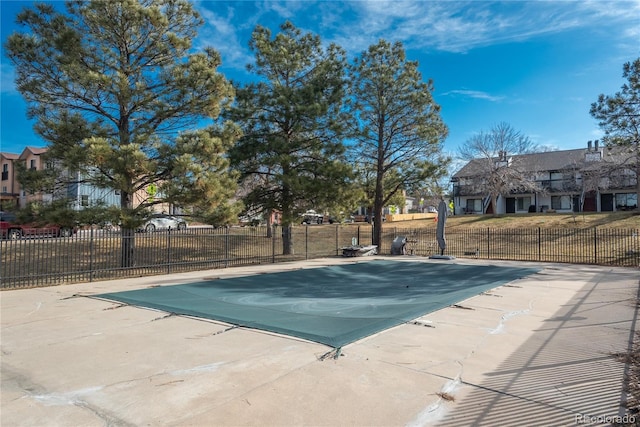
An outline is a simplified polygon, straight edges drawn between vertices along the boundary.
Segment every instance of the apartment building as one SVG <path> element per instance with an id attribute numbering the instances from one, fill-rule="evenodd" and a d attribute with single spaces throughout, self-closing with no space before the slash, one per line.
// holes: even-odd
<path id="1" fill-rule="evenodd" d="M 29 202 L 38 201 L 46 201 L 51 200 L 52 195 L 39 193 L 35 194 L 30 193 L 22 188 L 17 178 L 16 163 L 23 162 L 28 169 L 35 170 L 42 170 L 46 166 L 40 156 L 46 152 L 46 148 L 30 147 L 26 147 L 20 154 L 8 153 L 4 152 L 0 153 L 1 174 L 0 181 L 0 199 L 3 209 L 18 208 L 26 206 Z"/>
<path id="2" fill-rule="evenodd" d="M 46 164 L 42 156 L 47 150 L 46 148 L 26 147 L 21 154 L 17 154 L 4 152 L 0 153 L 0 161 L 2 173 L 0 183 L 0 199 L 2 210 L 12 210 L 26 207 L 30 202 L 49 202 L 54 199 L 69 199 L 73 208 L 77 210 L 99 203 L 109 206 L 120 206 L 120 195 L 118 191 L 96 187 L 88 183 L 81 173 L 65 171 L 64 185 L 49 193 L 30 193 L 21 186 L 17 176 L 16 166 L 20 161 L 30 170 L 43 170 L 51 166 Z M 140 204 L 150 196 L 147 192 L 142 191 L 134 196 L 134 203 Z M 159 210 L 168 211 L 169 206 L 159 206 Z"/>
<path id="3" fill-rule="evenodd" d="M 596 140 L 583 149 L 555 151 L 510 156 L 503 152 L 496 158 L 474 159 L 461 168 L 452 178 L 455 214 L 508 213 L 547 212 L 600 212 L 630 210 L 638 208 L 638 154 L 628 147 L 602 147 Z M 518 177 L 519 182 L 506 183 L 503 189 L 509 189 L 498 196 L 494 207 L 489 182 L 491 174 L 506 177 Z M 500 168 L 512 168 L 512 171 L 501 171 Z"/>

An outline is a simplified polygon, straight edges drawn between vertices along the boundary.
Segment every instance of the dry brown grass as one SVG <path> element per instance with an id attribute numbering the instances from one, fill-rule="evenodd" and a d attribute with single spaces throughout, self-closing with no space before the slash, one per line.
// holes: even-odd
<path id="1" fill-rule="evenodd" d="M 56 284 L 223 267 L 253 263 L 280 262 L 340 255 L 342 248 L 356 242 L 367 244 L 372 241 L 372 227 L 366 223 L 334 225 L 295 226 L 293 230 L 294 254 L 283 255 L 280 231 L 276 230 L 274 239 L 266 237 L 266 227 L 250 227 L 214 230 L 191 228 L 187 232 L 136 234 L 134 268 L 120 268 L 120 234 L 97 235 L 95 239 L 86 233 L 67 239 L 28 239 L 16 241 L 2 241 L 0 249 L 3 281 L 1 288 L 43 286 Z M 555 214 L 491 215 L 467 215 L 450 217 L 447 222 L 447 254 L 459 257 L 548 262 L 571 262 L 636 267 L 640 265 L 640 215 L 631 213 L 610 213 L 581 215 Z M 407 236 L 412 243 L 407 247 L 409 254 L 428 257 L 438 251 L 435 233 L 436 223 L 432 220 L 388 222 L 383 225 L 383 239 L 379 248 L 381 253 L 389 253 L 393 239 L 397 236 Z"/>
<path id="2" fill-rule="evenodd" d="M 596 226 L 610 228 L 640 228 L 640 212 L 630 212 L 590 213 L 567 214 L 561 213 L 534 213 L 499 215 L 458 215 L 449 217 L 446 224 L 447 229 L 464 228 L 553 228 L 588 228 Z M 404 221 L 394 222 L 385 222 L 384 227 L 421 228 L 435 228 L 436 224 L 433 219 L 423 220 Z"/>

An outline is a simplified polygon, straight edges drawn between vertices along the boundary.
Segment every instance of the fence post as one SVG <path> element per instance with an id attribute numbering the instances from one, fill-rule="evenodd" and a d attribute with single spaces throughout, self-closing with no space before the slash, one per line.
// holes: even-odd
<path id="1" fill-rule="evenodd" d="M 490 229 L 491 228 L 487 227 L 487 259 L 490 259 Z"/>
<path id="2" fill-rule="evenodd" d="M 335 245 L 336 249 L 336 255 L 339 255 L 339 226 L 337 223 L 335 227 L 336 231 L 335 235 L 336 237 Z"/>
<path id="3" fill-rule="evenodd" d="M 309 259 L 309 229 L 310 225 L 306 225 L 304 228 L 304 259 Z"/>
<path id="4" fill-rule="evenodd" d="M 275 263 L 275 253 L 276 239 L 277 233 L 276 235 L 277 229 L 277 224 L 273 224 L 272 240 L 272 263 Z"/>
<path id="5" fill-rule="evenodd" d="M 597 228 L 595 225 L 593 228 L 594 234 L 593 232 L 594 246 L 594 259 L 593 263 L 596 264 L 597 264 L 598 260 L 597 253 Z"/>
<path id="6" fill-rule="evenodd" d="M 229 232 L 230 228 L 227 228 L 225 233 L 224 244 L 224 267 L 226 268 L 228 267 L 229 255 L 229 240 L 230 236 Z"/>
<path id="7" fill-rule="evenodd" d="M 90 230 L 89 254 L 89 282 L 92 282 L 93 280 L 94 273 L 93 269 L 94 247 L 94 226 L 92 223 Z"/>
<path id="8" fill-rule="evenodd" d="M 171 273 L 170 272 L 170 264 L 171 256 L 170 258 L 171 244 L 171 227 L 169 227 L 167 233 L 167 253 L 166 258 L 167 270 L 167 274 Z"/>
<path id="9" fill-rule="evenodd" d="M 541 261 L 541 227 L 538 227 L 538 261 Z"/>

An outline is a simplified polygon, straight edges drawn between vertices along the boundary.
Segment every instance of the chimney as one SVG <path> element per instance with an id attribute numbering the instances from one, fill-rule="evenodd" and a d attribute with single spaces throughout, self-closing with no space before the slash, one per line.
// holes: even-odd
<path id="1" fill-rule="evenodd" d="M 592 151 L 592 142 L 590 139 L 588 142 L 588 151 Z"/>
<path id="2" fill-rule="evenodd" d="M 602 160 L 602 154 L 599 149 L 599 142 L 600 141 L 596 140 L 594 142 L 590 141 L 588 141 L 588 150 L 586 154 L 585 152 L 585 162 L 591 162 L 598 161 Z M 595 146 L 595 149 L 592 148 L 593 143 Z"/>

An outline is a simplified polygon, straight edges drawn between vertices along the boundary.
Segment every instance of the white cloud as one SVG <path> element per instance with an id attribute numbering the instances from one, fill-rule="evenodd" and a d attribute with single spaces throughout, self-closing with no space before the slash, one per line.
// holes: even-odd
<path id="1" fill-rule="evenodd" d="M 588 2 L 564 1 L 516 1 L 499 3 L 480 1 L 471 2 L 381 1 L 346 2 L 357 17 L 338 29 L 335 39 L 348 50 L 361 51 L 381 37 L 403 41 L 408 48 L 425 48 L 453 52 L 465 52 L 475 48 L 513 41 L 522 41 L 541 35 L 557 33 L 577 28 L 617 25 L 621 36 L 631 39 L 638 31 L 640 16 L 640 1 Z M 323 4 L 331 6 L 333 2 Z"/>
<path id="2" fill-rule="evenodd" d="M 309 17 L 308 9 L 315 8 L 314 2 L 303 0 L 284 0 L 280 1 L 264 0 L 253 2 L 221 2 L 205 0 L 199 0 L 195 2 L 196 8 L 205 20 L 205 24 L 198 36 L 197 47 L 212 46 L 221 54 L 223 61 L 223 66 L 238 69 L 245 69 L 246 65 L 254 62 L 254 55 L 249 48 L 249 42 L 252 32 L 258 24 L 272 28 L 275 34 L 282 23 L 287 20 L 291 20 L 300 30 L 317 33 L 317 29 L 306 29 L 301 26 Z M 314 26 L 319 22 L 312 21 Z M 306 19 L 297 19 L 303 16 Z"/>
<path id="3" fill-rule="evenodd" d="M 196 8 L 201 15 L 205 22 L 199 33 L 198 38 L 195 42 L 197 50 L 207 46 L 211 46 L 219 52 L 223 61 L 222 65 L 233 68 L 244 68 L 246 64 L 253 61 L 253 56 L 250 52 L 247 43 L 240 40 L 240 36 L 246 28 L 235 24 L 235 11 L 231 8 L 224 5 L 227 3 L 217 2 L 204 2 L 196 3 Z M 243 25 L 247 25 L 246 21 Z"/>
<path id="4" fill-rule="evenodd" d="M 13 66 L 6 62 L 2 62 L 0 65 L 0 92 L 4 95 L 14 94 L 18 94 L 15 85 L 15 74 Z"/>
<path id="5" fill-rule="evenodd" d="M 600 19 L 627 20 L 630 18 L 636 21 L 640 20 L 640 0 L 605 1 L 597 0 L 586 0 L 588 1 L 576 2 L 575 6 L 580 10 L 588 11 Z"/>
<path id="6" fill-rule="evenodd" d="M 271 12 L 275 13 L 284 20 L 288 19 L 292 20 L 296 15 L 296 14 L 313 5 L 313 2 L 298 0 L 288 0 L 280 1 L 264 0 L 259 3 L 260 9 L 265 13 Z"/>
<path id="7" fill-rule="evenodd" d="M 497 102 L 501 101 L 506 97 L 492 95 L 486 92 L 473 90 L 462 89 L 458 90 L 453 90 L 443 93 L 444 96 L 450 96 L 448 95 L 459 96 L 470 98 L 487 100 L 493 102 Z"/>
<path id="8" fill-rule="evenodd" d="M 221 52 L 225 66 L 241 69 L 254 58 L 248 47 L 248 37 L 257 24 L 269 26 L 277 33 L 276 26 L 289 19 L 300 29 L 321 35 L 324 43 L 333 42 L 345 48 L 350 56 L 358 54 L 382 38 L 392 41 L 402 41 L 407 49 L 416 49 L 463 53 L 477 48 L 516 41 L 525 41 L 532 38 L 582 28 L 604 29 L 615 32 L 619 46 L 627 46 L 624 51 L 637 52 L 637 37 L 640 32 L 640 1 L 509 1 L 500 3 L 481 1 L 433 1 L 413 0 L 401 1 L 379 0 L 350 1 L 262 0 L 255 2 L 244 1 L 234 2 L 201 0 L 195 4 L 207 22 L 196 42 L 202 45 L 211 45 Z"/>

